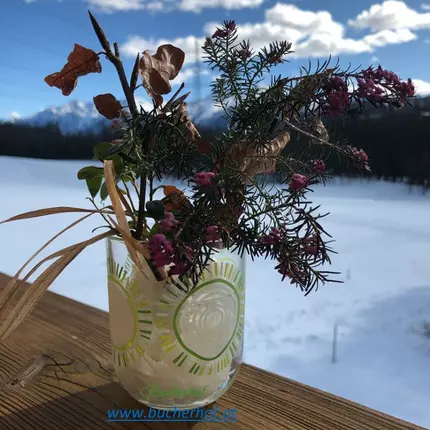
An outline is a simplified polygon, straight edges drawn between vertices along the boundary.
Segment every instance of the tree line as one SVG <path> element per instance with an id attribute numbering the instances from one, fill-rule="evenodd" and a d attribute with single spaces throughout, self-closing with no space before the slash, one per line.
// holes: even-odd
<path id="1" fill-rule="evenodd" d="M 389 113 L 375 117 L 371 116 L 330 124 L 329 128 L 331 135 L 338 139 L 347 141 L 351 145 L 365 150 L 369 156 L 372 171 L 369 175 L 378 179 L 394 181 L 405 181 L 428 188 L 430 184 L 430 146 L 429 142 L 430 116 L 426 116 L 421 110 L 412 108 L 400 113 Z M 80 160 L 93 158 L 93 147 L 96 142 L 108 141 L 112 138 L 111 130 L 106 129 L 98 133 L 87 132 L 64 136 L 56 124 L 39 127 L 18 123 L 2 123 L 0 127 L 0 155 L 49 159 L 69 159 Z M 340 175 L 354 175 L 354 169 L 340 161 L 335 155 L 329 155 L 327 165 Z M 293 136 L 291 143 L 284 150 L 296 155 L 308 149 L 306 143 Z M 219 136 L 222 130 L 206 128 L 201 130 L 203 138 L 211 140 Z"/>

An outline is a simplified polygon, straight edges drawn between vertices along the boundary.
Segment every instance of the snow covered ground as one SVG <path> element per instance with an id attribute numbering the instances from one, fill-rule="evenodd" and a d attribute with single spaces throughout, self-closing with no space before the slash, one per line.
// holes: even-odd
<path id="1" fill-rule="evenodd" d="M 323 225 L 337 240 L 335 247 L 339 254 L 333 258 L 333 269 L 341 271 L 344 284 L 330 284 L 307 297 L 286 282 L 282 283 L 271 262 L 262 260 L 248 263 L 245 353 L 246 362 L 341 396 L 425 427 L 430 428 L 430 339 L 420 334 L 422 322 L 430 320 L 430 196 L 423 196 L 420 190 L 415 189 L 410 193 L 405 185 L 360 181 L 350 181 L 317 188 L 313 200 L 323 205 L 323 210 L 332 212 Z M 0 220 L 33 209 L 57 206 L 90 207 L 84 182 L 76 180 L 76 172 L 88 162 L 60 162 L 0 157 Z M 70 265 L 55 283 L 51 290 L 105 310 L 108 308 L 104 243 L 99 243 L 88 249 Z M 49 238 L 78 216 L 65 214 L 0 226 L 0 271 L 13 274 L 28 257 Z M 95 216 L 58 240 L 55 249 L 88 237 L 93 228 L 103 224 L 103 220 Z M 337 362 L 332 364 L 332 342 L 334 325 L 338 326 Z"/>

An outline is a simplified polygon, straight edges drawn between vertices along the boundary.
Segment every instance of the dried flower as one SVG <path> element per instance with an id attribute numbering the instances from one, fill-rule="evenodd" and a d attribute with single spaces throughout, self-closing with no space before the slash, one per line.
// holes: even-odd
<path id="1" fill-rule="evenodd" d="M 299 174 L 295 173 L 297 174 L 293 174 L 290 182 L 289 185 L 290 190 L 294 192 L 300 191 L 308 185 L 308 179 L 306 176 Z"/>

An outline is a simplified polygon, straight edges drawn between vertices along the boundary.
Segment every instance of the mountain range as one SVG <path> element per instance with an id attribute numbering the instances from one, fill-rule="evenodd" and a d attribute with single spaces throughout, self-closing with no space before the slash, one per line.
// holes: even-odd
<path id="1" fill-rule="evenodd" d="M 93 132 L 97 133 L 108 126 L 111 122 L 99 114 L 95 108 L 93 102 L 74 100 L 60 106 L 52 106 L 27 117 L 17 118 L 10 120 L 10 122 L 27 124 L 35 126 L 45 126 L 49 124 L 56 124 L 64 135 L 75 134 L 81 132 Z M 221 127 L 226 123 L 221 110 L 214 107 L 210 96 L 198 102 L 190 102 L 188 105 L 188 111 L 192 120 L 201 127 L 216 128 Z M 407 107 L 398 111 L 400 113 L 411 113 L 411 110 L 418 111 L 420 116 L 430 116 L 430 97 L 421 97 L 414 100 L 411 107 Z M 387 114 L 386 110 L 375 109 L 370 106 L 363 118 L 376 119 Z M 141 102 L 142 106 L 148 106 L 148 102 Z"/>
<path id="2" fill-rule="evenodd" d="M 73 100 L 61 106 L 51 106 L 41 111 L 29 116 L 20 118 L 14 118 L 9 122 L 27 124 L 35 126 L 45 126 L 49 124 L 56 124 L 64 135 L 75 134 L 82 132 L 98 132 L 110 125 L 110 121 L 99 114 L 92 102 Z M 211 98 L 195 102 L 188 103 L 188 111 L 191 119 L 201 126 L 216 127 L 224 122 L 221 111 L 212 106 Z M 148 103 L 143 102 L 144 108 Z"/>

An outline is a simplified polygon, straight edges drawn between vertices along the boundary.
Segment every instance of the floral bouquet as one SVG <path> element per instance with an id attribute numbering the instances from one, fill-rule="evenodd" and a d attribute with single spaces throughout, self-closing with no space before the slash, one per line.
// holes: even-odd
<path id="1" fill-rule="evenodd" d="M 204 43 L 205 62 L 217 75 L 211 89 L 214 102 L 223 112 L 228 126 L 222 134 L 211 142 L 204 140 L 187 112 L 187 93 L 182 94 L 184 83 L 172 94 L 171 81 L 177 77 L 186 56 L 180 48 L 167 44 L 160 46 L 154 55 L 147 51 L 137 55 L 131 77 L 127 78 L 117 43 L 111 45 L 95 18 L 89 15 L 102 49 L 99 53 L 76 44 L 62 70 L 46 77 L 44 82 L 69 96 L 82 75 L 102 72 L 101 58 L 106 58 L 116 69 L 126 101 L 126 106 L 109 93 L 94 96 L 94 104 L 100 114 L 112 121 L 113 140 L 94 145 L 94 158 L 103 165 L 85 167 L 78 172 L 78 179 L 86 181 L 94 208 L 55 207 L 18 215 L 3 222 L 68 212 L 85 214 L 51 239 L 24 265 L 0 294 L 0 340 L 10 335 L 66 266 L 88 246 L 107 237 L 111 330 L 116 368 L 124 385 L 137 399 L 164 407 L 175 402 L 187 407 L 215 400 L 225 390 L 241 358 L 243 335 L 243 256 L 271 258 L 280 277 L 298 286 L 306 295 L 326 282 L 338 282 L 326 267 L 330 262 L 330 237 L 321 224 L 323 217 L 307 198 L 311 187 L 326 180 L 331 172 L 325 164 L 328 153 L 334 153 L 360 170 L 369 170 L 367 155 L 364 151 L 330 139 L 326 126 L 331 117 L 352 115 L 363 111 L 369 104 L 378 107 L 401 107 L 415 94 L 413 84 L 380 67 L 361 70 L 344 70 L 328 61 L 311 70 L 303 68 L 297 77 L 271 76 L 272 69 L 285 62 L 292 52 L 290 43 L 283 41 L 254 52 L 249 41 L 239 41 L 235 21 L 226 21 Z M 103 218 L 106 231 L 56 252 L 42 260 L 19 281 L 24 268 L 58 236 L 94 214 Z M 52 262 L 7 312 L 7 307 L 18 288 L 46 261 Z M 295 158 L 289 150 L 290 140 L 298 138 L 320 156 Z M 146 110 L 136 104 L 135 94 L 142 86 L 153 102 L 152 109 Z M 267 178 L 276 171 L 278 187 L 269 186 Z M 173 179 L 182 183 L 183 190 L 171 185 Z M 110 198 L 110 203 L 100 208 L 96 203 Z M 199 394 L 190 399 L 190 392 Z M 167 387 L 167 380 L 175 382 Z"/>

